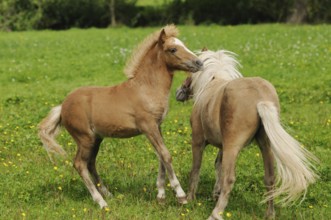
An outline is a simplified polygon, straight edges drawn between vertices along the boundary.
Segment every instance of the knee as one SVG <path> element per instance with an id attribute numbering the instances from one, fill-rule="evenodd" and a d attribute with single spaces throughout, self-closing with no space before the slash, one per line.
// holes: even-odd
<path id="1" fill-rule="evenodd" d="M 171 164 L 172 162 L 172 158 L 169 152 L 164 152 L 161 156 L 162 161 L 167 164 Z"/>
<path id="2" fill-rule="evenodd" d="M 73 165 L 73 166 L 76 170 L 78 173 L 82 173 L 81 172 L 84 168 L 83 167 L 84 165 L 82 161 L 77 159 L 75 159 Z"/>
<path id="3" fill-rule="evenodd" d="M 230 176 L 226 178 L 225 179 L 225 183 L 230 186 L 232 186 L 235 182 L 236 179 L 235 176 Z"/>

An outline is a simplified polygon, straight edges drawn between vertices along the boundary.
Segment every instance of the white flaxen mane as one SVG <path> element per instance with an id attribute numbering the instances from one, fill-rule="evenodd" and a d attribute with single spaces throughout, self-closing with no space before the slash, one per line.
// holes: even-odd
<path id="1" fill-rule="evenodd" d="M 229 51 L 223 50 L 215 51 L 206 51 L 200 52 L 199 57 L 202 61 L 204 66 L 202 70 L 192 74 L 192 78 L 191 89 L 193 92 L 193 98 L 196 103 L 203 92 L 208 86 L 211 81 L 215 79 L 224 80 L 224 82 L 233 80 L 234 79 L 243 77 L 241 73 L 238 71 L 238 67 L 240 64 L 235 58 L 235 54 Z"/>

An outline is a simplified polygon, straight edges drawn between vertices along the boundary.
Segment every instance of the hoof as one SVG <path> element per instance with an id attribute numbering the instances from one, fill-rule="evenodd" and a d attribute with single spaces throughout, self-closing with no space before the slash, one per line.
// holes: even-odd
<path id="1" fill-rule="evenodd" d="M 165 197 L 157 197 L 158 204 L 163 205 L 166 203 Z"/>
<path id="2" fill-rule="evenodd" d="M 212 197 L 214 201 L 218 201 L 219 195 L 220 197 L 220 192 L 214 192 L 212 196 Z"/>
<path id="3" fill-rule="evenodd" d="M 177 197 L 178 202 L 183 205 L 188 203 L 186 196 L 182 197 Z"/>
<path id="4" fill-rule="evenodd" d="M 264 218 L 264 219 L 269 220 L 274 220 L 275 218 L 275 214 L 273 213 L 271 214 L 266 214 Z"/>
<path id="5" fill-rule="evenodd" d="M 103 195 L 108 198 L 113 198 L 113 194 L 109 192 L 107 192 Z"/>
<path id="6" fill-rule="evenodd" d="M 221 216 L 215 217 L 211 215 L 212 216 L 208 216 L 210 217 L 206 220 L 223 220 L 223 218 Z"/>
<path id="7" fill-rule="evenodd" d="M 190 193 L 188 193 L 187 197 L 186 197 L 188 201 L 192 201 L 195 200 L 195 195 Z"/>
<path id="8" fill-rule="evenodd" d="M 99 205 L 101 209 L 105 209 L 108 208 L 108 204 L 104 201 L 100 201 L 102 202 L 99 202 Z"/>
<path id="9" fill-rule="evenodd" d="M 100 193 L 105 197 L 109 198 L 113 198 L 113 194 L 111 193 L 106 189 L 105 190 L 101 190 Z"/>
<path id="10" fill-rule="evenodd" d="M 223 220 L 223 217 L 218 213 L 220 212 L 214 209 L 212 213 L 209 217 L 208 220 Z"/>

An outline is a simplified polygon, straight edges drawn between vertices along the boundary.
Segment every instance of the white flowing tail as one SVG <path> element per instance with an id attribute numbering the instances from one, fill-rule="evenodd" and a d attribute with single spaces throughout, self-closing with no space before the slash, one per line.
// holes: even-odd
<path id="1" fill-rule="evenodd" d="M 266 133 L 270 141 L 271 149 L 274 155 L 276 162 L 278 174 L 276 180 L 276 189 L 269 194 L 267 196 L 264 202 L 281 195 L 284 195 L 279 202 L 285 205 L 296 201 L 303 193 L 305 195 L 308 185 L 314 183 L 318 177 L 314 172 L 316 169 L 313 163 L 318 161 L 318 159 L 308 151 L 297 141 L 284 130 L 280 123 L 279 115 L 276 106 L 271 102 L 260 102 L 257 106 L 258 113 L 260 116 Z"/>
<path id="2" fill-rule="evenodd" d="M 60 130 L 61 114 L 61 106 L 57 106 L 52 109 L 46 118 L 45 117 L 39 125 L 39 136 L 49 156 L 51 161 L 53 161 L 51 153 L 59 154 L 63 156 L 67 154 L 66 153 L 61 146 L 57 143 L 55 139 Z"/>

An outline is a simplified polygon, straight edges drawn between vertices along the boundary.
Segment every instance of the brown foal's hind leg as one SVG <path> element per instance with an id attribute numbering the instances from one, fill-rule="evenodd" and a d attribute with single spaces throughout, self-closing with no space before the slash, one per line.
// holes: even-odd
<path id="1" fill-rule="evenodd" d="M 221 170 L 222 168 L 221 177 L 221 182 L 220 180 L 221 188 L 221 192 L 216 205 L 209 219 L 213 220 L 216 219 L 223 219 L 220 215 L 221 212 L 224 212 L 225 207 L 227 206 L 231 190 L 232 190 L 235 180 L 235 163 L 239 152 L 241 148 L 241 146 L 229 146 L 228 150 L 226 145 L 224 145 L 223 157 L 222 159 Z"/>
<path id="2" fill-rule="evenodd" d="M 216 181 L 214 187 L 213 193 L 212 195 L 214 200 L 217 201 L 219 197 L 221 189 L 220 187 L 221 187 L 220 181 L 221 177 L 221 171 L 222 155 L 222 151 L 220 148 L 217 157 L 215 161 L 215 167 Z"/>
<path id="3" fill-rule="evenodd" d="M 264 165 L 264 173 L 265 171 L 264 182 L 266 187 L 267 193 L 266 195 L 270 194 L 274 189 L 275 180 L 274 169 L 274 159 L 273 154 L 270 147 L 270 143 L 264 131 L 264 129 L 261 129 L 258 134 L 257 138 L 256 139 L 260 148 L 262 154 Z M 267 201 L 267 208 L 265 216 L 268 219 L 273 219 L 275 216 L 274 203 L 273 199 L 271 199 Z"/>
<path id="4" fill-rule="evenodd" d="M 158 191 L 157 198 L 159 203 L 164 203 L 165 201 L 165 178 L 166 172 L 165 167 L 162 162 L 163 161 L 159 160 L 159 170 L 157 180 L 157 187 Z"/>
<path id="5" fill-rule="evenodd" d="M 76 141 L 78 146 L 78 150 L 74 161 L 74 166 L 77 171 L 82 178 L 92 197 L 94 201 L 98 203 L 101 208 L 103 208 L 107 206 L 107 204 L 93 182 L 90 177 L 88 168 L 88 164 L 92 157 L 93 151 L 93 147 L 95 142 L 94 138 L 87 134 L 86 133 L 83 137 L 81 133 L 80 136 L 75 138 Z"/>
<path id="6" fill-rule="evenodd" d="M 187 204 L 186 195 L 181 186 L 175 174 L 172 164 L 172 159 L 170 154 L 164 143 L 159 129 L 156 123 L 149 121 L 143 126 L 143 130 L 146 136 L 150 141 L 154 147 L 158 156 L 165 168 L 168 173 L 169 181 L 170 179 L 170 184 L 173 189 L 176 193 L 177 198 L 179 203 L 183 204 Z M 160 177 L 163 174 L 159 174 Z"/>
<path id="7" fill-rule="evenodd" d="M 101 194 L 104 196 L 110 197 L 111 195 L 111 194 L 104 184 L 99 175 L 96 169 L 96 159 L 99 149 L 101 143 L 103 139 L 101 138 L 96 138 L 95 142 L 93 145 L 91 156 L 88 162 L 88 169 L 94 180 L 94 183 Z"/>

